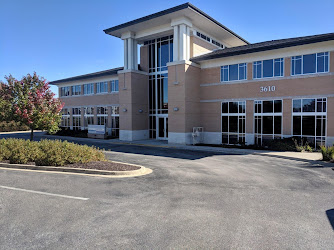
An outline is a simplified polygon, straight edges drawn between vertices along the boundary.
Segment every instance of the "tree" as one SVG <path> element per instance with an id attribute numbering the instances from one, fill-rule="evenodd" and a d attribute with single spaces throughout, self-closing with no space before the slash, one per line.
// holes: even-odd
<path id="1" fill-rule="evenodd" d="M 0 122 L 6 122 L 11 121 L 14 119 L 13 115 L 12 102 L 13 98 L 12 97 L 12 92 L 11 88 L 7 85 L 0 81 Z"/>
<path id="2" fill-rule="evenodd" d="M 63 103 L 58 98 L 54 98 L 55 94 L 50 90 L 49 83 L 42 77 L 37 76 L 36 71 L 32 76 L 29 74 L 25 76 L 19 81 L 11 76 L 5 77 L 7 81 L 7 86 L 11 93 L 12 99 L 12 107 L 15 119 L 25 124 L 30 128 L 31 132 L 30 140 L 33 140 L 33 132 L 37 129 L 46 130 L 50 133 L 54 133 L 58 131 L 61 120 L 61 116 L 60 112 L 63 107 Z"/>

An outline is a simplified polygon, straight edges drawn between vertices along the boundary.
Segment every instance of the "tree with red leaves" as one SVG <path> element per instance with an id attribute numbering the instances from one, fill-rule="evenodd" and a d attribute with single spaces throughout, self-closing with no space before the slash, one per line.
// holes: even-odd
<path id="1" fill-rule="evenodd" d="M 31 133 L 30 140 L 33 140 L 33 133 L 35 129 L 46 130 L 51 134 L 58 131 L 61 118 L 60 112 L 63 107 L 63 103 L 59 99 L 54 97 L 55 95 L 50 89 L 49 83 L 42 77 L 39 77 L 35 72 L 32 76 L 29 74 L 25 76 L 19 81 L 10 75 L 5 77 L 7 84 L 3 84 L 6 89 L 12 104 L 12 110 L 15 119 L 30 127 Z"/>

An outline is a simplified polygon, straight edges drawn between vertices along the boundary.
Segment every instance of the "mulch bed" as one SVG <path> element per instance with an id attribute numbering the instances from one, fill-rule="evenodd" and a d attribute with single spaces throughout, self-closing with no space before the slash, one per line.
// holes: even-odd
<path id="1" fill-rule="evenodd" d="M 61 167 L 75 168 L 92 169 L 100 170 L 113 171 L 131 171 L 140 169 L 140 167 L 121 163 L 117 163 L 109 161 L 99 161 L 97 162 L 81 163 L 69 164 Z M 32 163 L 28 163 L 25 165 L 35 165 L 35 163 L 31 162 Z M 0 161 L 2 163 L 9 163 L 9 161 Z"/>
<path id="2" fill-rule="evenodd" d="M 129 171 L 136 170 L 140 169 L 140 167 L 126 164 L 121 163 L 117 163 L 108 161 L 99 161 L 97 162 L 81 163 L 77 163 L 66 165 L 63 167 L 75 168 L 94 169 L 100 170 L 115 171 Z"/>

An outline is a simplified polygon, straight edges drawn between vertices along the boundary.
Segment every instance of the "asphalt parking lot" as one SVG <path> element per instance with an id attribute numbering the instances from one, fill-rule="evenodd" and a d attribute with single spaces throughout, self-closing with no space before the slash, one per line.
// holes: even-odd
<path id="1" fill-rule="evenodd" d="M 123 145 L 109 145 L 110 152 L 106 153 L 109 159 L 143 165 L 152 169 L 153 173 L 149 175 L 131 178 L 110 178 L 0 169 L 0 249 L 167 249 L 334 249 L 334 171 L 311 162 L 254 155 L 233 155 L 179 150 L 166 148 L 158 148 Z"/>

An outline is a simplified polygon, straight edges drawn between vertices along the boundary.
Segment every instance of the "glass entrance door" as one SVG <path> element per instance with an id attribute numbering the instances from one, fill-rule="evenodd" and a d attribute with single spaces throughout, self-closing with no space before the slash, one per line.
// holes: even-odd
<path id="1" fill-rule="evenodd" d="M 158 121 L 157 128 L 158 126 L 157 133 L 158 133 L 157 138 L 163 140 L 167 140 L 168 138 L 168 117 L 158 117 Z"/>

